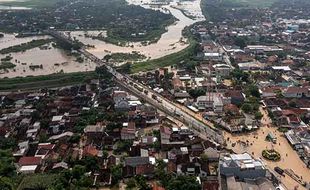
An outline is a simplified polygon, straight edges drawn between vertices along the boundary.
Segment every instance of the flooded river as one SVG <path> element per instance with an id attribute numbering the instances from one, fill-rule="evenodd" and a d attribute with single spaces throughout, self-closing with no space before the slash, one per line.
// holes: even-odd
<path id="1" fill-rule="evenodd" d="M 32 9 L 28 7 L 16 6 L 12 6 L 0 5 L 0 10 L 29 10 Z M 15 2 L 21 2 L 26 0 L 0 0 L 0 3 Z"/>
<path id="2" fill-rule="evenodd" d="M 197 16 L 197 19 L 192 19 L 186 16 L 179 10 L 178 3 L 174 2 L 169 5 L 165 5 L 160 8 L 163 12 L 168 10 L 178 21 L 172 25 L 167 27 L 167 32 L 162 35 L 158 42 L 148 45 L 144 46 L 140 43 L 129 43 L 129 45 L 125 47 L 107 43 L 100 40 L 93 39 L 85 37 L 84 34 L 90 34 L 87 32 L 79 31 L 71 32 L 71 36 L 76 38 L 84 44 L 88 44 L 94 46 L 94 48 L 90 48 L 88 51 L 101 58 L 108 54 L 121 52 L 124 53 L 130 53 L 134 51 L 139 52 L 144 55 L 149 59 L 155 59 L 180 51 L 188 46 L 187 39 L 184 39 L 182 35 L 182 31 L 184 28 L 193 24 L 196 22 L 204 20 L 204 17 L 200 16 L 202 15 L 200 7 L 200 0 L 195 0 L 197 1 L 192 1 L 190 6 L 186 5 L 181 5 L 183 8 Z M 155 9 L 157 10 L 159 9 L 149 5 L 150 1 L 148 0 L 126 0 L 131 4 L 141 5 L 145 8 Z M 173 7 L 178 7 L 177 9 Z"/>
<path id="3" fill-rule="evenodd" d="M 76 38 L 85 44 L 93 45 L 95 47 L 88 50 L 100 58 L 102 58 L 108 54 L 121 52 L 124 53 L 130 53 L 134 51 L 139 52 L 147 57 L 147 59 L 155 59 L 180 51 L 188 46 L 187 39 L 183 39 L 182 32 L 184 28 L 204 19 L 201 15 L 200 0 L 191 1 L 191 3 L 182 2 L 181 4 L 175 1 L 167 5 L 155 8 L 154 6 L 149 5 L 150 0 L 126 0 L 131 4 L 139 5 L 145 8 L 160 10 L 164 12 L 169 11 L 178 21 L 167 27 L 167 32 L 164 33 L 156 43 L 151 44 L 144 46 L 139 42 L 129 43 L 129 46 L 123 47 L 97 40 L 85 37 L 86 33 L 91 34 L 95 34 L 100 31 L 90 31 L 86 32 L 82 31 L 77 31 L 71 32 L 71 36 Z M 13 53 L 10 55 L 13 57 L 12 61 L 16 66 L 16 67 L 5 72 L 3 71 L 0 72 L 0 78 L 7 77 L 25 76 L 32 75 L 46 75 L 61 71 L 66 72 L 73 72 L 94 70 L 96 66 L 95 64 L 88 62 L 80 63 L 76 62 L 74 57 L 67 56 L 65 52 L 61 50 L 53 48 L 47 49 L 34 48 L 25 52 Z M 21 38 L 15 38 L 15 36 L 11 34 L 5 34 L 4 38 L 0 38 L 0 49 L 28 42 L 34 39 L 42 39 L 49 38 L 46 36 Z M 34 70 L 30 69 L 29 65 L 42 65 L 42 67 Z M 184 15 L 180 9 L 183 9 L 186 13 L 191 13 L 190 18 Z M 0 55 L 1 59 L 7 55 Z M 0 0 L 0 1 L 9 1 L 7 0 Z"/>

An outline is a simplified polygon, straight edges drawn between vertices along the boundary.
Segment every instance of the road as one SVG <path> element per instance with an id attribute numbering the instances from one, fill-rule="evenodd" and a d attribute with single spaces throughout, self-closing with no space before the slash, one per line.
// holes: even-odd
<path id="1" fill-rule="evenodd" d="M 175 119 L 180 121 L 192 128 L 195 132 L 198 135 L 204 139 L 212 141 L 221 146 L 224 142 L 222 132 L 215 128 L 214 128 L 212 124 L 201 117 L 187 108 L 183 106 L 177 104 L 165 98 L 158 93 L 154 91 L 148 87 L 142 84 L 138 81 L 133 80 L 130 76 L 122 74 L 118 72 L 110 65 L 89 52 L 83 47 L 78 51 L 87 58 L 94 62 L 99 66 L 105 66 L 108 71 L 114 76 L 116 82 L 117 82 L 122 86 L 139 97 L 143 99 L 155 107 L 161 110 L 167 114 Z M 61 33 L 54 30 L 45 31 L 54 37 L 69 43 L 73 44 L 77 43 L 70 38 Z"/>

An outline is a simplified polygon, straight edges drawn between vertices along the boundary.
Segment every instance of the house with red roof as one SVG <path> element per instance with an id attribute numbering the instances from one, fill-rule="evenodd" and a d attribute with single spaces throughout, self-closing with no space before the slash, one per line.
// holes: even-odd
<path id="1" fill-rule="evenodd" d="M 284 97 L 289 98 L 300 98 L 305 97 L 310 98 L 310 89 L 306 87 L 288 87 L 283 93 Z"/>
<path id="2" fill-rule="evenodd" d="M 23 157 L 19 159 L 17 166 L 17 171 L 20 173 L 26 174 L 33 173 L 37 172 L 42 164 L 42 158 L 38 157 Z"/>

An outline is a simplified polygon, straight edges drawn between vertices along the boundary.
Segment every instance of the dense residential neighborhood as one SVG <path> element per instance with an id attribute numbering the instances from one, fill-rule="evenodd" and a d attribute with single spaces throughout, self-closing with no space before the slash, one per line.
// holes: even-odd
<path id="1" fill-rule="evenodd" d="M 310 30 L 309 13 L 310 5 L 307 0 L 285 1 L 274 1 L 271 6 L 259 7 L 237 1 L 202 0 L 200 6 L 206 19 L 184 28 L 189 41 L 186 57 L 177 58 L 167 55 L 159 59 L 135 63 L 131 61 L 119 64 L 114 63 L 111 55 L 100 57 L 90 52 L 93 47 L 57 30 L 93 30 L 97 28 L 110 27 L 104 41 L 119 40 L 114 45 L 124 40 L 141 41 L 154 41 L 153 32 L 164 33 L 167 22 L 176 20 L 170 15 L 157 10 L 163 7 L 165 11 L 172 6 L 188 19 L 196 19 L 181 8 L 196 1 L 182 1 L 172 2 L 164 0 L 147 2 L 141 1 L 141 6 L 113 2 L 71 1 L 68 5 L 61 1 L 54 7 L 41 9 L 37 12 L 26 10 L 20 11 L 0 10 L 0 14 L 5 16 L 0 22 L 0 29 L 7 25 L 5 32 L 11 31 L 18 32 L 18 38 L 40 34 L 48 28 L 47 38 L 1 49 L 23 54 L 26 50 L 18 52 L 21 47 L 31 51 L 35 47 L 49 49 L 46 43 L 67 47 L 66 53 L 77 54 L 81 64 L 95 63 L 93 70 L 67 75 L 63 71 L 52 75 L 35 77 L 29 76 L 12 78 L 0 77 L 0 189 L 7 190 L 117 189 L 166 190 L 297 190 L 310 189 L 310 53 L 309 38 Z M 136 65 L 155 63 L 157 60 L 166 64 L 152 65 L 152 69 L 134 71 Z M 101 5 L 110 17 L 95 22 L 100 13 Z M 7 56 L 1 59 L 1 66 L 14 59 L 4 53 L 0 53 Z M 155 6 L 156 11 L 149 12 L 144 6 Z M 0 68 L 1 73 L 9 72 L 8 68 Z M 70 5 L 77 9 L 68 12 Z M 141 14 L 145 13 L 145 23 Z M 98 37 L 91 37 L 90 42 Z M 126 25 L 131 26 L 125 31 Z"/>

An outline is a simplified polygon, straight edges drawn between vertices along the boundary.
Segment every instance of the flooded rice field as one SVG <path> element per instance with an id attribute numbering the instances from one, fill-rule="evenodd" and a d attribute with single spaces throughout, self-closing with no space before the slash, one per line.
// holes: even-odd
<path id="1" fill-rule="evenodd" d="M 193 3 L 191 4 L 185 1 L 181 3 L 177 1 L 172 2 L 169 4 L 158 6 L 154 6 L 150 0 L 126 0 L 131 4 L 139 5 L 145 8 L 153 9 L 171 13 L 177 20 L 175 23 L 167 27 L 165 32 L 156 43 L 145 45 L 143 45 L 139 42 L 130 42 L 125 46 L 120 46 L 113 44 L 107 43 L 101 40 L 93 39 L 88 36 L 98 35 L 101 32 L 103 36 L 107 36 L 105 31 L 71 31 L 70 35 L 85 44 L 93 46 L 87 50 L 100 58 L 112 53 L 128 53 L 137 52 L 146 56 L 146 59 L 156 59 L 180 51 L 189 45 L 187 40 L 182 35 L 182 31 L 184 28 L 204 19 L 201 15 L 200 0 L 190 1 Z M 14 69 L 0 70 L 0 78 L 7 77 L 11 77 L 35 75 L 45 75 L 60 72 L 73 72 L 95 70 L 96 65 L 87 61 L 83 63 L 77 62 L 75 57 L 66 55 L 65 51 L 51 47 L 49 48 L 36 48 L 25 51 L 26 52 L 11 53 L 12 60 L 11 62 L 17 66 Z M 21 38 L 17 38 L 12 34 L 5 34 L 4 38 L 0 38 L 0 49 L 1 49 L 29 42 L 32 40 L 44 39 L 51 38 L 48 36 L 42 36 Z M 184 12 L 192 14 L 192 16 L 186 16 Z M 6 57 L 7 55 L 0 55 L 0 59 Z M 0 0 L 1 1 L 9 1 L 7 0 Z"/>
<path id="2" fill-rule="evenodd" d="M 76 57 L 69 55 L 64 51 L 53 47 L 50 42 L 50 44 L 41 47 L 35 48 L 21 52 L 6 54 L 0 54 L 0 59 L 4 58 L 7 56 L 13 57 L 10 62 L 16 65 L 13 69 L 6 69 L 0 71 L 0 78 L 9 77 L 7 78 L 18 77 L 44 75 L 51 74 L 59 72 L 73 72 L 95 70 L 95 64 L 90 62 L 86 60 L 82 63 L 76 62 Z M 31 40 L 46 39 L 51 38 L 47 36 L 34 37 L 20 38 L 15 38 L 14 35 L 9 34 L 5 34 L 5 36 L 0 39 L 0 49 L 17 45 L 24 43 L 30 42 Z"/>

